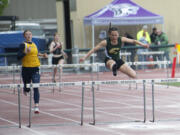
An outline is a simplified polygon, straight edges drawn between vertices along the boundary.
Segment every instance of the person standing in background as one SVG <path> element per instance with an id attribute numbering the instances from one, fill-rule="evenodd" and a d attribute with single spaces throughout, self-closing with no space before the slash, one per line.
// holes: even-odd
<path id="1" fill-rule="evenodd" d="M 129 47 L 129 48 L 127 48 L 126 51 L 131 53 L 130 58 L 131 59 L 128 61 L 133 62 L 135 61 L 135 57 L 136 49 L 132 48 L 130 48 L 131 47 L 132 47 L 136 46 L 134 44 L 125 42 L 124 45 L 126 47 Z M 126 38 L 130 39 L 134 39 L 130 34 L 126 32 L 124 35 Z M 131 65 L 131 68 L 134 69 L 135 69 L 135 65 Z"/>
<path id="2" fill-rule="evenodd" d="M 170 60 L 169 55 L 169 51 L 170 51 L 168 47 L 164 47 L 162 46 L 168 45 L 168 39 L 165 33 L 160 30 L 157 30 L 157 36 L 155 40 L 155 44 L 159 46 L 160 46 L 159 51 L 163 51 L 164 53 L 163 57 L 167 59 L 166 60 L 170 61 L 168 60 Z M 163 60 L 161 57 L 160 60 Z"/>
<path id="3" fill-rule="evenodd" d="M 26 84 L 33 83 L 40 83 L 40 75 L 39 71 L 40 61 L 38 57 L 39 56 L 43 56 L 41 57 L 47 58 L 48 57 L 46 53 L 43 54 L 38 52 L 38 50 L 36 44 L 32 42 L 32 32 L 29 30 L 25 30 L 23 34 L 24 38 L 25 38 L 25 42 L 21 44 L 20 43 L 19 50 L 17 56 L 18 59 L 21 60 L 22 60 L 22 77 L 24 85 L 24 90 L 23 88 L 24 95 L 28 95 L 27 94 L 30 90 L 30 88 L 26 88 Z M 39 113 L 39 105 L 40 95 L 39 90 L 38 88 L 34 88 L 34 102 L 35 106 L 34 107 L 34 111 L 35 113 Z"/>
<path id="4" fill-rule="evenodd" d="M 157 28 L 155 27 L 153 27 L 151 35 L 150 36 L 152 45 L 153 44 L 155 44 L 155 42 L 157 35 Z"/>
<path id="5" fill-rule="evenodd" d="M 146 41 L 149 43 L 147 44 L 151 44 L 151 40 L 148 32 L 147 29 L 148 28 L 147 25 L 145 25 L 142 27 L 142 31 L 141 29 L 137 34 L 137 38 L 138 42 L 141 38 L 141 36 L 142 38 L 145 33 Z"/>
<path id="6" fill-rule="evenodd" d="M 140 53 L 144 52 L 148 52 L 148 49 L 146 48 L 139 48 L 137 51 L 138 57 L 138 61 L 143 62 L 148 60 L 148 56 L 147 55 L 143 55 Z M 148 43 L 145 32 L 144 31 L 143 36 L 138 40 L 141 42 L 145 44 L 149 44 Z M 142 65 L 144 66 L 140 65 L 139 64 L 138 69 L 146 69 L 146 65 Z"/>

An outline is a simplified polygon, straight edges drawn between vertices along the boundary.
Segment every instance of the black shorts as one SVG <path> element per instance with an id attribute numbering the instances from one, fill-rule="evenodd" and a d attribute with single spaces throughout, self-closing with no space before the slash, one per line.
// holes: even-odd
<path id="1" fill-rule="evenodd" d="M 59 61 L 60 60 L 65 58 L 62 56 L 59 57 L 53 57 L 52 60 L 52 64 L 53 64 L 57 65 Z"/>
<path id="2" fill-rule="evenodd" d="M 117 69 L 119 69 L 125 62 L 121 59 L 117 59 L 117 60 L 106 57 L 105 60 L 105 64 L 106 64 L 108 60 L 114 60 L 115 61 L 117 65 Z"/>

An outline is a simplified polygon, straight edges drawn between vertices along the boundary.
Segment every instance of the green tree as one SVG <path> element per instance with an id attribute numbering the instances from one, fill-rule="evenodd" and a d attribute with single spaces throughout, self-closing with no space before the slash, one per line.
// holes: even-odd
<path id="1" fill-rule="evenodd" d="M 4 8 L 7 7 L 8 3 L 8 0 L 0 0 L 0 15 L 2 15 Z"/>

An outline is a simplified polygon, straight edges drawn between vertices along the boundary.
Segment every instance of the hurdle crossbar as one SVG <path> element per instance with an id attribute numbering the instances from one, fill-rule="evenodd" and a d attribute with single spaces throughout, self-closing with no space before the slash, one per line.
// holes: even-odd
<path id="1" fill-rule="evenodd" d="M 73 67 L 71 68 L 76 67 L 81 67 L 90 66 L 88 67 L 94 66 L 98 66 L 96 65 L 101 66 L 105 66 L 105 64 L 103 63 L 91 63 L 89 64 L 66 64 L 50 65 L 41 65 L 40 68 L 46 68 L 44 69 L 59 67 L 64 67 L 68 68 Z M 156 64 L 170 64 L 173 62 L 169 61 L 146 61 L 142 62 L 126 62 L 130 65 L 141 65 Z M 0 71 L 8 71 L 15 70 L 19 70 L 23 67 L 21 66 L 0 66 Z"/>
<path id="2" fill-rule="evenodd" d="M 164 54 L 164 51 L 152 51 L 148 52 L 140 52 L 140 55 L 160 55 Z"/>
<path id="3" fill-rule="evenodd" d="M 81 125 L 83 125 L 84 106 L 84 90 L 85 90 L 84 86 L 87 85 L 91 85 L 92 87 L 92 92 L 94 88 L 94 85 L 100 85 L 124 84 L 135 84 L 139 83 L 143 84 L 143 91 L 144 111 L 144 122 L 146 122 L 146 99 L 145 84 L 147 83 L 152 84 L 152 105 L 153 123 L 155 120 L 155 115 L 154 110 L 155 112 L 154 98 L 154 83 L 167 83 L 176 82 L 180 82 L 180 78 L 168 78 L 166 79 L 146 79 L 128 80 L 116 80 L 98 81 L 86 81 L 80 82 L 68 82 L 50 83 L 37 83 L 27 84 L 27 88 L 31 88 L 42 87 L 46 87 L 63 86 L 81 86 L 82 88 L 82 97 L 81 102 L 82 100 L 81 107 Z M 22 88 L 25 86 L 22 84 L 0 84 L 0 89 L 18 88 L 18 104 L 19 122 L 19 128 L 21 128 L 21 111 L 20 92 L 20 88 Z M 93 97 L 93 124 L 95 124 L 95 97 Z M 31 113 L 29 110 L 29 128 L 31 125 Z M 94 94 L 91 95 L 94 96 Z M 31 103 L 31 98 L 30 101 Z M 30 105 L 31 107 L 31 104 Z"/>

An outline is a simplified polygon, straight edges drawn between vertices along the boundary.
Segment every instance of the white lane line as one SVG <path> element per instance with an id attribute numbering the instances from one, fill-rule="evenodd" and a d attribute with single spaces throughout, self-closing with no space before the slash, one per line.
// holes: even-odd
<path id="1" fill-rule="evenodd" d="M 118 103 L 122 104 L 135 108 L 143 108 L 143 105 L 142 107 L 138 106 L 136 106 L 129 104 L 115 101 L 111 100 L 97 99 L 96 97 L 96 100 L 104 102 L 106 102 L 110 103 L 110 102 L 114 103 Z M 108 92 L 102 92 L 104 93 L 108 93 L 109 95 L 109 93 L 117 95 L 133 97 L 133 98 L 137 98 L 136 96 L 132 96 L 125 94 L 116 93 Z M 163 111 L 156 108 L 156 113 L 158 110 L 158 112 L 170 114 L 176 114 L 174 115 L 178 114 L 174 112 L 175 113 L 171 112 Z M 79 94 L 71 94 L 63 92 L 65 94 L 73 96 L 76 96 L 80 97 Z M 69 90 L 68 91 L 68 92 L 75 93 L 77 93 L 77 91 Z M 148 109 L 151 110 L 151 107 L 148 107 L 146 106 L 147 111 Z M 172 102 L 173 104 L 176 103 L 177 105 L 177 102 L 173 101 L 169 101 Z M 87 97 L 85 98 L 92 99 L 88 97 Z M 141 98 L 141 97 L 137 97 L 139 98 Z M 151 99 L 150 97 L 149 99 Z M 160 101 L 162 101 L 161 99 Z M 160 105 L 159 106 L 160 108 Z"/>
<path id="2" fill-rule="evenodd" d="M 22 125 L 21 128 L 25 129 L 31 132 L 35 135 L 48 135 L 43 133 L 42 133 L 27 127 Z M 5 121 L 12 124 L 16 126 L 19 126 L 19 124 L 15 122 L 5 119 L 0 116 L 0 120 Z M 26 132 L 26 134 L 27 134 L 27 133 Z"/>
<path id="3" fill-rule="evenodd" d="M 99 127 L 92 125 L 84 123 L 85 126 L 91 127 L 101 131 L 101 130 L 115 134 L 120 135 L 125 135 L 120 133 L 121 132 L 113 131 L 115 130 L 105 128 Z M 58 116 L 54 114 L 45 112 L 44 111 L 40 111 L 40 112 L 51 116 L 54 117 L 67 120 L 71 120 L 70 121 L 79 123 L 81 122 L 77 121 L 67 118 Z M 1 100 L 0 98 L 0 101 L 8 104 L 15 105 L 17 106 L 18 105 L 14 103 L 9 101 Z M 41 133 L 36 131 L 37 130 L 33 130 L 31 129 L 31 131 L 35 133 L 37 132 L 38 134 L 39 135 L 47 135 L 45 134 L 41 134 Z M 27 106 L 21 105 L 21 107 L 25 108 L 29 108 Z M 23 128 L 30 129 L 30 128 L 28 128 L 24 126 L 22 126 Z M 16 126 L 18 124 L 14 122 L 13 122 Z M 5 118 L 4 120 L 6 120 Z"/>
<path id="4" fill-rule="evenodd" d="M 96 109 L 96 112 L 98 112 L 112 116 L 117 116 L 125 118 L 131 120 L 140 120 L 135 118 L 125 116 L 125 115 L 120 114 L 116 114 L 103 111 L 101 111 L 98 109 Z M 80 105 L 76 105 L 74 104 L 61 101 L 59 101 L 52 99 L 54 100 L 47 98 L 40 98 L 51 102 L 62 103 L 68 105 L 74 106 L 80 108 L 81 106 Z M 76 95 L 64 93 L 67 95 L 75 96 L 80 97 L 79 95 Z M 84 109 L 91 110 L 93 109 L 89 107 L 84 107 Z M 106 100 L 106 102 L 110 102 L 110 100 Z M 103 100 L 97 99 L 101 101 Z M 103 101 L 105 101 L 104 99 Z M 114 102 L 113 100 L 112 102 Z M 134 107 L 133 105 L 132 107 Z"/>

